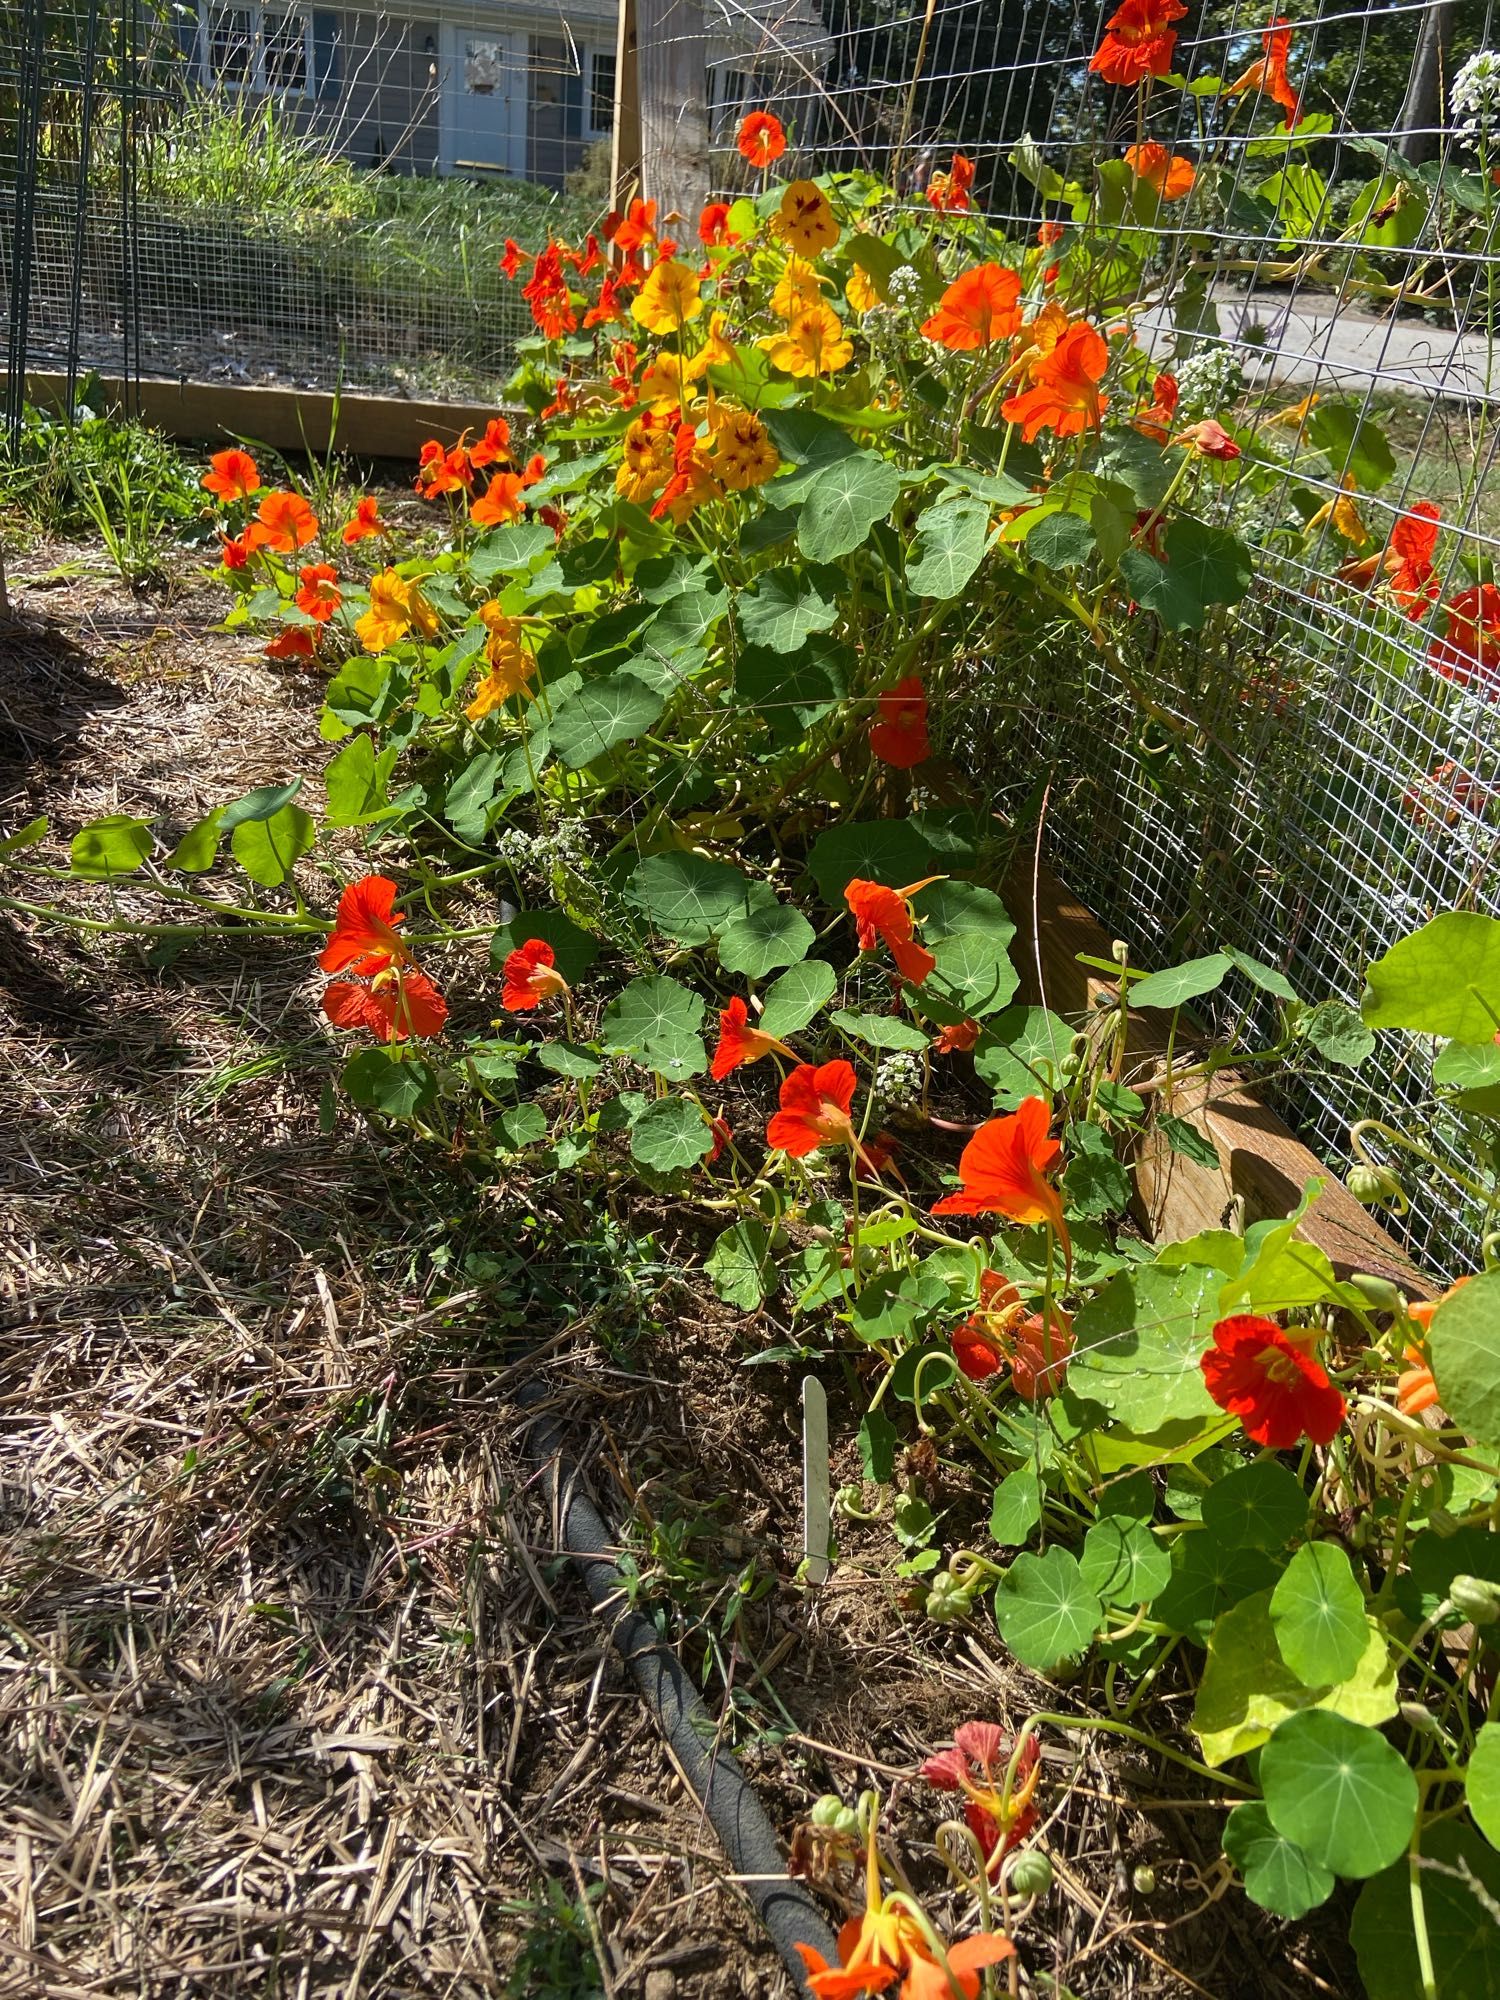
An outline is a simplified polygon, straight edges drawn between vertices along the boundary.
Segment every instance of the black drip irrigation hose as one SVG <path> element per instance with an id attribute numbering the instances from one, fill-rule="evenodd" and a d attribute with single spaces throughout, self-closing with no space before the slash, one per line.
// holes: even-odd
<path id="1" fill-rule="evenodd" d="M 807 1993 L 804 1968 L 795 1946 L 808 1945 L 837 1964 L 836 1941 L 818 1906 L 800 1884 L 787 1878 L 785 1858 L 772 1825 L 732 1753 L 716 1744 L 717 1726 L 677 1656 L 643 1614 L 629 1607 L 627 1580 L 608 1551 L 618 1542 L 585 1492 L 558 1425 L 544 1415 L 533 1422 L 529 1454 L 550 1472 L 564 1544 L 583 1580 L 595 1611 L 610 1624 L 610 1637 L 655 1718 L 757 1912 L 801 1992 Z M 525 1383 L 516 1394 L 521 1406 L 534 1408 L 548 1397 L 540 1383 Z"/>

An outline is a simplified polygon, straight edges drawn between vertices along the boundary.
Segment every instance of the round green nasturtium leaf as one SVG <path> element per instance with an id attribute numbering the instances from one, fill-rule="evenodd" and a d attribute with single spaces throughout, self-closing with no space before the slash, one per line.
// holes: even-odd
<path id="1" fill-rule="evenodd" d="M 222 831 L 222 809 L 214 808 L 187 830 L 169 855 L 165 865 L 185 872 L 202 873 L 212 867 L 216 859 Z"/>
<path id="2" fill-rule="evenodd" d="M 727 927 L 718 938 L 718 956 L 723 970 L 759 980 L 775 969 L 801 963 L 815 942 L 816 932 L 800 911 L 777 902 L 750 910 Z"/>
<path id="3" fill-rule="evenodd" d="M 555 709 L 550 726 L 551 746 L 570 768 L 584 768 L 618 744 L 635 739 L 651 728 L 661 715 L 665 706 L 662 694 L 631 673 L 621 671 L 586 684 Z"/>
<path id="4" fill-rule="evenodd" d="M 808 854 L 808 866 L 827 905 L 843 910 L 846 883 L 855 878 L 879 882 L 893 888 L 904 888 L 936 871 L 933 850 L 917 828 L 905 820 L 880 820 L 840 824 L 821 833 Z"/>
<path id="5" fill-rule="evenodd" d="M 1470 1043 L 1492 1043 L 1500 1016 L 1500 920 L 1478 912 L 1454 911 L 1437 916 L 1369 966 L 1361 1011 L 1370 1028 L 1401 1028 Z"/>
<path id="6" fill-rule="evenodd" d="M 1223 1836 L 1224 1852 L 1241 1872 L 1247 1896 L 1261 1908 L 1294 1921 L 1325 1902 L 1335 1886 L 1335 1876 L 1294 1843 L 1276 1831 L 1262 1802 L 1255 1801 L 1236 1806 L 1226 1821 Z"/>
<path id="7" fill-rule="evenodd" d="M 1326 1060 L 1343 1067 L 1358 1068 L 1374 1051 L 1377 1042 L 1374 1034 L 1355 1010 L 1337 1001 L 1326 1001 L 1311 1009 L 1298 1025 L 1298 1031 Z"/>
<path id="8" fill-rule="evenodd" d="M 975 1017 L 1006 1007 L 1020 981 L 1008 953 L 1016 929 L 1000 898 L 985 888 L 967 882 L 939 881 L 921 892 L 914 902 L 922 921 L 919 936 L 938 962 L 928 981 Z"/>
<path id="9" fill-rule="evenodd" d="M 1306 1525 L 1310 1502 L 1304 1487 L 1287 1466 L 1269 1456 L 1240 1465 L 1218 1477 L 1203 1496 L 1199 1516 L 1221 1548 L 1252 1547 L 1273 1551 L 1281 1549 Z"/>
<path id="10" fill-rule="evenodd" d="M 690 851 L 675 851 L 646 858 L 633 872 L 626 887 L 626 896 L 661 934 L 685 945 L 702 945 L 744 918 L 751 907 L 751 880 L 737 867 Z"/>
<path id="11" fill-rule="evenodd" d="M 1260 1775 L 1267 1810 L 1274 1828 L 1336 1874 L 1360 1880 L 1378 1873 L 1406 1851 L 1416 1819 L 1419 1797 L 1417 1779 L 1403 1757 L 1376 1729 L 1328 1709 L 1308 1709 L 1282 1720 L 1261 1754 Z"/>
<path id="12" fill-rule="evenodd" d="M 1420 1869 L 1426 1931 L 1437 1992 L 1446 2000 L 1480 2000 L 1500 1992 L 1500 1925 L 1492 1914 L 1500 1898 L 1500 1857 L 1469 1828 L 1449 1820 L 1425 1828 L 1421 1844 L 1422 1859 L 1431 1864 Z M 1412 2000 L 1423 1992 L 1423 1976 L 1413 1929 L 1410 1867 L 1405 1855 L 1362 1887 L 1349 1929 L 1368 2000 Z"/>
<path id="13" fill-rule="evenodd" d="M 653 1101 L 633 1124 L 631 1135 L 631 1154 L 638 1162 L 660 1173 L 680 1171 L 696 1165 L 713 1147 L 713 1133 L 699 1106 L 689 1098 L 671 1096 Z"/>
<path id="14" fill-rule="evenodd" d="M 519 911 L 493 935 L 490 949 L 491 963 L 497 969 L 502 968 L 508 955 L 529 941 L 538 940 L 552 947 L 556 969 L 571 987 L 587 972 L 599 954 L 600 942 L 561 911 L 555 910 Z"/>
<path id="15" fill-rule="evenodd" d="M 524 1102 L 512 1107 L 502 1114 L 497 1123 L 505 1148 L 518 1153 L 546 1140 L 548 1129 L 547 1117 L 539 1105 L 528 1102 Z"/>
<path id="16" fill-rule="evenodd" d="M 851 1037 L 875 1049 L 920 1053 L 928 1048 L 929 1036 L 899 1015 L 847 1010 L 836 1010 L 829 1018 L 832 1025 Z"/>
<path id="17" fill-rule="evenodd" d="M 1429 1329 L 1429 1352 L 1442 1406 L 1454 1422 L 1476 1439 L 1500 1439 L 1500 1272 L 1491 1271 L 1473 1278 L 1438 1305 Z"/>
<path id="18" fill-rule="evenodd" d="M 1130 1007 L 1173 1009 L 1216 990 L 1232 968 L 1233 962 L 1226 953 L 1216 952 L 1131 982 L 1128 993 Z"/>
<path id="19" fill-rule="evenodd" d="M 863 450 L 826 466 L 803 490 L 798 525 L 798 541 L 802 554 L 811 562 L 833 562 L 863 546 L 876 523 L 886 518 L 901 497 L 901 473 L 892 461 Z"/>
<path id="20" fill-rule="evenodd" d="M 1476 1824 L 1492 1847 L 1500 1848 L 1500 1723 L 1486 1722 L 1477 1732 L 1467 1767 L 1466 1792 L 1468 1805 Z"/>
<path id="21" fill-rule="evenodd" d="M 601 1026 L 601 1038 L 609 1052 L 628 1055 L 670 1080 L 680 1081 L 703 1072 L 708 1061 L 698 1030 L 706 1010 L 703 998 L 667 976 L 645 975 L 630 982 L 607 1008 Z"/>
<path id="22" fill-rule="evenodd" d="M 302 789 L 303 780 L 300 776 L 283 785 L 266 785 L 257 787 L 222 809 L 220 819 L 222 831 L 231 833 L 241 824 L 272 819 L 286 806 L 291 803 Z"/>
<path id="23" fill-rule="evenodd" d="M 705 1262 L 705 1270 L 719 1298 L 745 1312 L 755 1311 L 778 1286 L 779 1276 L 768 1230 L 759 1222 L 748 1218 L 732 1225 L 718 1237 Z"/>
<path id="24" fill-rule="evenodd" d="M 1305 1542 L 1296 1552 L 1272 1593 L 1270 1613 L 1282 1659 L 1305 1686 L 1315 1689 L 1343 1681 L 1356 1671 L 1368 1640 L 1367 1606 L 1344 1549 L 1331 1541 Z"/>
<path id="25" fill-rule="evenodd" d="M 1086 1584 L 1075 1556 L 1055 1543 L 1041 1555 L 1023 1554 L 1015 1559 L 995 1589 L 994 1608 L 997 1627 L 1008 1648 L 1021 1664 L 1043 1673 L 1080 1656 L 1094 1639 L 1104 1619 L 1100 1597 Z"/>
<path id="26" fill-rule="evenodd" d="M 994 1089 L 997 1109 L 1015 1109 L 1027 1095 L 1050 1095 L 1059 1081 L 1061 1064 L 1072 1048 L 1073 1030 L 1065 1019 L 1043 1007 L 1009 1006 L 986 1021 L 986 1032 L 974 1055 L 976 1073 Z"/>
<path id="27" fill-rule="evenodd" d="M 776 980 L 767 991 L 759 1025 L 762 1031 L 783 1040 L 805 1028 L 822 1011 L 837 989 L 837 977 L 832 966 L 822 959 L 812 959 L 793 966 Z"/>
<path id="28" fill-rule="evenodd" d="M 1100 1404 L 1116 1422 L 1139 1437 L 1149 1436 L 1167 1425 L 1220 1414 L 1205 1387 L 1199 1363 L 1216 1316 L 1221 1273 L 1200 1267 L 1166 1269 L 1152 1263 L 1118 1275 L 1080 1311 L 1073 1326 L 1077 1345 L 1069 1370 L 1069 1388 L 1079 1399 Z"/>
<path id="29" fill-rule="evenodd" d="M 231 846 L 236 860 L 249 878 L 263 887 L 278 887 L 288 878 L 297 860 L 312 847 L 316 838 L 316 824 L 305 810 L 294 804 L 286 804 L 268 818 L 244 819 L 233 828 Z"/>
<path id="30" fill-rule="evenodd" d="M 991 1536 L 1001 1547 L 1015 1547 L 1025 1542 L 1039 1522 L 1042 1514 L 1042 1488 L 1034 1470 L 1024 1466 L 1009 1473 L 997 1487 L 993 1497 L 990 1525 Z"/>
<path id="31" fill-rule="evenodd" d="M 955 598 L 966 588 L 983 559 L 989 535 L 989 508 L 981 501 L 967 498 L 947 499 L 926 509 L 918 522 L 916 537 L 906 561 L 906 586 L 918 596 L 941 600 Z"/>
<path id="32" fill-rule="evenodd" d="M 1024 554 L 1050 570 L 1075 568 L 1086 562 L 1096 551 L 1095 535 L 1088 521 L 1070 512 L 1052 511 L 1036 522 L 1025 537 Z"/>
<path id="33" fill-rule="evenodd" d="M 1282 1659 L 1271 1619 L 1271 1590 L 1263 1590 L 1226 1609 L 1213 1624 L 1192 1721 L 1206 1763 L 1215 1768 L 1258 1747 L 1299 1711 L 1336 1714 L 1338 1718 L 1372 1726 L 1389 1719 L 1396 1711 L 1395 1672 L 1384 1630 L 1368 1619 L 1366 1645 L 1352 1673 L 1340 1683 L 1312 1689 L 1299 1680 Z M 1152 1611 L 1165 1622 L 1168 1593 L 1162 1593 Z M 1226 1552 L 1226 1561 L 1244 1561 L 1256 1551 Z M 1293 1827 L 1280 1828 L 1300 1841 Z"/>
<path id="34" fill-rule="evenodd" d="M 948 1343 L 931 1343 L 908 1347 L 898 1360 L 889 1378 L 891 1396 L 899 1401 L 913 1402 L 919 1385 L 924 1400 L 957 1379 L 958 1367 Z"/>
<path id="35" fill-rule="evenodd" d="M 1235 967 L 1255 986 L 1277 998 L 1287 1001 L 1295 1000 L 1297 996 L 1293 987 L 1281 972 L 1249 954 L 1227 947 L 1227 954 Z"/>
<path id="36" fill-rule="evenodd" d="M 785 654 L 795 653 L 810 635 L 829 630 L 839 618 L 838 592 L 843 580 L 840 571 L 787 566 L 764 571 L 757 577 L 754 588 L 741 594 L 736 603 L 736 615 L 746 644 Z"/>
<path id="37" fill-rule="evenodd" d="M 1150 1603 L 1171 1579 L 1171 1554 L 1144 1523 L 1111 1517 L 1097 1521 L 1087 1533 L 1079 1563 L 1082 1579 L 1104 1602 L 1130 1606 Z"/>
<path id="38" fill-rule="evenodd" d="M 1237 603 L 1250 589 L 1254 574 L 1250 552 L 1233 534 L 1179 515 L 1168 522 L 1165 532 L 1165 562 L 1143 549 L 1129 549 L 1119 557 L 1118 569 L 1129 593 L 1143 609 L 1155 614 L 1168 631 L 1201 630 L 1212 605 Z"/>
<path id="39" fill-rule="evenodd" d="M 602 1066 L 602 1058 L 585 1047 L 566 1042 L 546 1042 L 535 1050 L 536 1059 L 541 1067 L 561 1077 L 573 1080 L 588 1080 L 598 1074 Z"/>
<path id="40" fill-rule="evenodd" d="M 377 1111 L 391 1118 L 408 1119 L 433 1101 L 437 1094 L 437 1076 L 431 1065 L 421 1057 L 397 1057 L 385 1048 L 361 1050 L 349 1059 L 342 1072 L 342 1083 L 352 1101 L 361 1109 Z"/>
<path id="41" fill-rule="evenodd" d="M 1170 1629 L 1205 1645 L 1216 1620 L 1231 1607 L 1267 1590 L 1277 1577 L 1277 1565 L 1265 1551 L 1249 1547 L 1225 1547 L 1213 1533 L 1196 1531 L 1176 1538 L 1171 1554 L 1172 1576 L 1153 1604 L 1153 1616 Z"/>
<path id="42" fill-rule="evenodd" d="M 116 814 L 102 817 L 81 829 L 69 844 L 71 873 L 91 879 L 101 879 L 134 873 L 151 853 L 152 837 L 148 820 L 128 815 Z"/>

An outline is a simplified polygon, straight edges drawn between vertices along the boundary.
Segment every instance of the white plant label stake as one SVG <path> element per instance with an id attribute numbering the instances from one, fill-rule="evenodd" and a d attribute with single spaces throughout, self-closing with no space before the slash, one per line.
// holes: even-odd
<path id="1" fill-rule="evenodd" d="M 830 1484 L 827 1403 L 825 1390 L 819 1379 L 808 1374 L 802 1382 L 803 1438 L 803 1575 L 810 1585 L 822 1584 L 830 1569 Z"/>

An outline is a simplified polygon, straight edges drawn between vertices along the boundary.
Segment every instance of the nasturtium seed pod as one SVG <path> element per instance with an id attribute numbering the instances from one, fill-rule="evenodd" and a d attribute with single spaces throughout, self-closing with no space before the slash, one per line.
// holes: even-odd
<path id="1" fill-rule="evenodd" d="M 1133 1869 L 1132 1882 L 1135 1892 L 1142 1896 L 1149 1896 L 1155 1893 L 1157 1882 L 1156 1872 L 1150 1865 L 1140 1864 Z"/>
<path id="2" fill-rule="evenodd" d="M 822 1829 L 834 1829 L 840 1818 L 848 1810 L 843 1801 L 837 1794 L 826 1794 L 820 1796 L 813 1804 L 810 1815 L 810 1821 L 813 1826 Z"/>
<path id="3" fill-rule="evenodd" d="M 1082 1058 L 1070 1051 L 1061 1060 L 1059 1066 L 1061 1076 L 1066 1080 L 1072 1080 L 1080 1074 L 1083 1066 Z"/>
<path id="4" fill-rule="evenodd" d="M 1500 1584 L 1468 1574 L 1460 1574 L 1451 1581 L 1448 1593 L 1451 1604 L 1475 1625 L 1488 1625 L 1500 1620 Z"/>
<path id="5" fill-rule="evenodd" d="M 1353 1273 L 1348 1280 L 1374 1310 L 1404 1316 L 1406 1309 L 1406 1300 L 1399 1288 L 1388 1279 L 1365 1273 Z"/>
<path id="6" fill-rule="evenodd" d="M 1440 1506 L 1432 1509 L 1427 1518 L 1426 1527 L 1439 1538 L 1446 1539 L 1456 1534 L 1463 1523 L 1446 1508 Z"/>
<path id="7" fill-rule="evenodd" d="M 1349 1170 L 1346 1182 L 1348 1191 L 1361 1205 L 1372 1206 L 1390 1203 L 1405 1206 L 1406 1196 L 1399 1178 L 1388 1168 L 1358 1163 Z"/>
<path id="8" fill-rule="evenodd" d="M 1048 1856 L 1039 1850 L 1028 1850 L 1015 1857 L 1008 1872 L 1007 1885 L 1011 1894 L 1024 1897 L 1042 1897 L 1052 1889 L 1054 1875 L 1053 1866 Z"/>
<path id="9" fill-rule="evenodd" d="M 947 1571 L 935 1576 L 929 1588 L 925 1605 L 926 1615 L 937 1623 L 945 1623 L 966 1615 L 972 1607 L 972 1593 L 966 1589 Z"/>

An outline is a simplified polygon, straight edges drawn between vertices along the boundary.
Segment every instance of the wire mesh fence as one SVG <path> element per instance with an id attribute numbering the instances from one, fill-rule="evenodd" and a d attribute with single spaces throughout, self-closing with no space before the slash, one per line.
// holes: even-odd
<path id="1" fill-rule="evenodd" d="M 1295 147 L 1262 115 L 1265 12 L 1238 4 L 1196 9 L 1179 21 L 1175 64 L 1190 85 L 1141 100 L 1090 75 L 1106 7 L 1025 0 L 710 0 L 701 38 L 712 181 L 724 192 L 747 185 L 733 137 L 743 111 L 771 102 L 790 128 L 798 165 L 880 176 L 920 219 L 929 183 L 956 148 L 975 162 L 975 203 L 1015 241 L 1032 246 L 1130 145 L 1153 141 L 1197 166 L 1193 191 L 1161 206 L 1133 329 L 1181 382 L 1185 410 L 1234 414 L 1264 441 L 1255 481 L 1225 481 L 1217 505 L 1258 554 L 1254 591 L 1197 637 L 1132 658 L 1138 702 L 1075 640 L 993 662 L 986 701 L 956 725 L 989 770 L 1050 773 L 1045 834 L 1059 869 L 1148 964 L 1227 946 L 1277 967 L 1303 996 L 1358 999 L 1362 964 L 1441 907 L 1496 908 L 1500 876 L 1500 753 L 1495 728 L 1500 619 L 1467 685 L 1432 671 L 1443 613 L 1425 602 L 1413 619 L 1334 573 L 1386 547 L 1393 527 L 1419 498 L 1441 510 L 1441 602 L 1490 580 L 1500 507 L 1493 497 L 1495 319 L 1500 281 L 1484 75 L 1454 102 L 1454 77 L 1491 35 L 1481 0 L 1302 9 L 1290 45 L 1301 123 Z M 456 394 L 493 394 L 526 327 L 518 294 L 498 271 L 506 241 L 580 232 L 602 211 L 617 78 L 615 7 L 390 11 L 197 4 L 158 14 L 44 9 L 0 10 L 0 280 L 12 389 L 27 365 Z M 1322 1069 L 1286 1086 L 1286 1108 L 1333 1161 L 1343 1158 L 1350 1119 L 1423 1100 L 1427 1065 L 1394 1044 L 1359 1070 Z M 1405 1221 L 1413 1249 L 1441 1271 L 1472 1257 L 1476 1228 L 1459 1186 L 1434 1174 Z M 1456 1161 L 1468 1139 L 1456 1126 L 1427 1136 Z"/>

